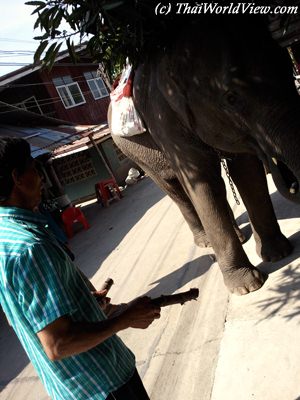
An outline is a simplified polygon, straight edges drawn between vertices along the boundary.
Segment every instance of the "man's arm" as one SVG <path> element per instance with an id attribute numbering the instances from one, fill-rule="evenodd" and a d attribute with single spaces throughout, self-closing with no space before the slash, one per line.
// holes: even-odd
<path id="1" fill-rule="evenodd" d="M 112 318 L 94 323 L 92 322 L 73 322 L 70 317 L 66 316 L 61 317 L 56 320 L 37 333 L 39 339 L 49 359 L 54 361 L 87 351 L 101 343 L 117 332 L 130 327 L 135 328 L 145 329 L 156 319 L 160 317 L 160 308 L 152 304 L 150 297 L 142 297 L 133 301 L 124 312 Z"/>
<path id="2" fill-rule="evenodd" d="M 83 271 L 80 270 L 80 268 L 76 267 L 77 270 L 86 284 L 90 291 L 96 291 L 96 289 L 92 283 L 83 272 Z"/>

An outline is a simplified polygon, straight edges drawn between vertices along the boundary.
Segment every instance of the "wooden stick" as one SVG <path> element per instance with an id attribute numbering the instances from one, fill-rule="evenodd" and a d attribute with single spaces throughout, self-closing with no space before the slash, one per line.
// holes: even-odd
<path id="1" fill-rule="evenodd" d="M 192 300 L 196 300 L 196 299 L 199 295 L 199 289 L 197 288 L 192 288 L 188 291 L 172 295 L 162 295 L 159 297 L 152 299 L 152 303 L 153 303 L 158 306 L 161 307 L 167 306 L 175 304 L 179 304 L 183 305 L 186 302 Z"/>
<path id="2" fill-rule="evenodd" d="M 111 287 L 114 283 L 113 279 L 111 278 L 107 278 L 102 286 L 100 290 L 107 290 L 107 292 L 109 291 Z"/>

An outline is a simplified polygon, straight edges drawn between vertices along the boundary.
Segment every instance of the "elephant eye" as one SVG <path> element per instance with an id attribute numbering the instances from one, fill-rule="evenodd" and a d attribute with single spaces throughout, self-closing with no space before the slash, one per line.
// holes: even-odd
<path id="1" fill-rule="evenodd" d="M 242 112 L 245 108 L 245 105 L 244 98 L 240 96 L 240 95 L 233 91 L 227 91 L 227 92 L 223 94 L 223 100 L 222 98 L 223 106 L 226 108 L 230 111 L 238 112 Z"/>
<path id="2" fill-rule="evenodd" d="M 227 94 L 226 92 L 226 100 L 228 104 L 232 106 L 236 104 L 238 99 L 236 94 L 232 92 L 228 92 Z"/>

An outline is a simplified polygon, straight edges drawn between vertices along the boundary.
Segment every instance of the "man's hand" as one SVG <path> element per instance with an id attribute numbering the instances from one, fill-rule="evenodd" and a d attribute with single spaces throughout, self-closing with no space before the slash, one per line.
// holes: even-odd
<path id="1" fill-rule="evenodd" d="M 48 325 L 43 329 L 37 333 L 37 335 L 49 359 L 54 361 L 87 351 L 101 343 L 114 334 L 122 330 L 130 327 L 144 329 L 148 327 L 154 320 L 160 317 L 160 307 L 153 305 L 149 297 L 144 296 L 136 299 L 129 303 L 123 306 L 123 310 L 105 320 L 97 322 L 89 322 L 85 321 L 79 322 L 75 322 L 68 316 L 63 316 Z"/>
<path id="2" fill-rule="evenodd" d="M 91 292 L 92 294 L 96 299 L 100 307 L 107 317 L 112 317 L 116 311 L 121 310 L 119 309 L 123 310 L 123 308 L 125 305 L 127 309 L 127 304 L 115 305 L 116 304 L 111 304 L 111 298 L 110 298 L 106 296 L 108 291 L 107 289 L 97 290 Z M 119 316 L 119 313 L 115 314 Z"/>
<path id="3" fill-rule="evenodd" d="M 154 320 L 160 318 L 160 307 L 153 305 L 150 298 L 146 296 L 144 296 L 136 299 L 127 304 L 126 309 L 118 316 L 125 328 L 129 328 L 128 327 L 144 329 L 148 327 Z"/>
<path id="4" fill-rule="evenodd" d="M 97 291 L 96 290 L 91 292 L 92 294 L 96 299 L 101 308 L 102 308 L 104 312 L 106 308 L 109 304 L 111 299 L 108 297 L 106 297 L 108 291 L 106 289 Z"/>

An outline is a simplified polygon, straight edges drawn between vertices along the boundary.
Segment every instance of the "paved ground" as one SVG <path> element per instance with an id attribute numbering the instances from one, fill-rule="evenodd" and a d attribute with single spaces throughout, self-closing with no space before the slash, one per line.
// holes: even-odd
<path id="1" fill-rule="evenodd" d="M 275 264 L 261 263 L 255 254 L 253 236 L 244 246 L 252 262 L 269 272 L 270 276 L 264 287 L 257 292 L 243 297 L 230 296 L 223 285 L 221 275 L 209 249 L 201 250 L 193 244 L 192 237 L 177 207 L 147 178 L 126 191 L 124 199 L 114 203 L 106 210 L 94 204 L 83 209 L 91 224 L 90 230 L 78 232 L 71 241 L 78 265 L 92 280 L 95 286 L 100 286 L 107 277 L 112 277 L 115 282 L 110 294 L 114 302 L 124 302 L 144 293 L 154 296 L 186 290 L 192 287 L 200 288 L 199 301 L 170 307 L 164 309 L 160 320 L 154 322 L 148 330 L 129 330 L 122 332 L 121 337 L 136 354 L 138 369 L 152 400 L 300 400 L 300 394 L 300 324 L 300 271 L 299 267 L 300 247 L 299 219 L 300 207 L 284 201 L 271 186 L 272 198 L 284 233 L 290 238 L 297 249 L 290 257 Z M 30 364 L 2 315 L 0 316 L 0 400 L 44 400 L 48 399 Z M 249 224 L 243 206 L 233 205 L 239 223 L 246 234 L 250 236 Z"/>

